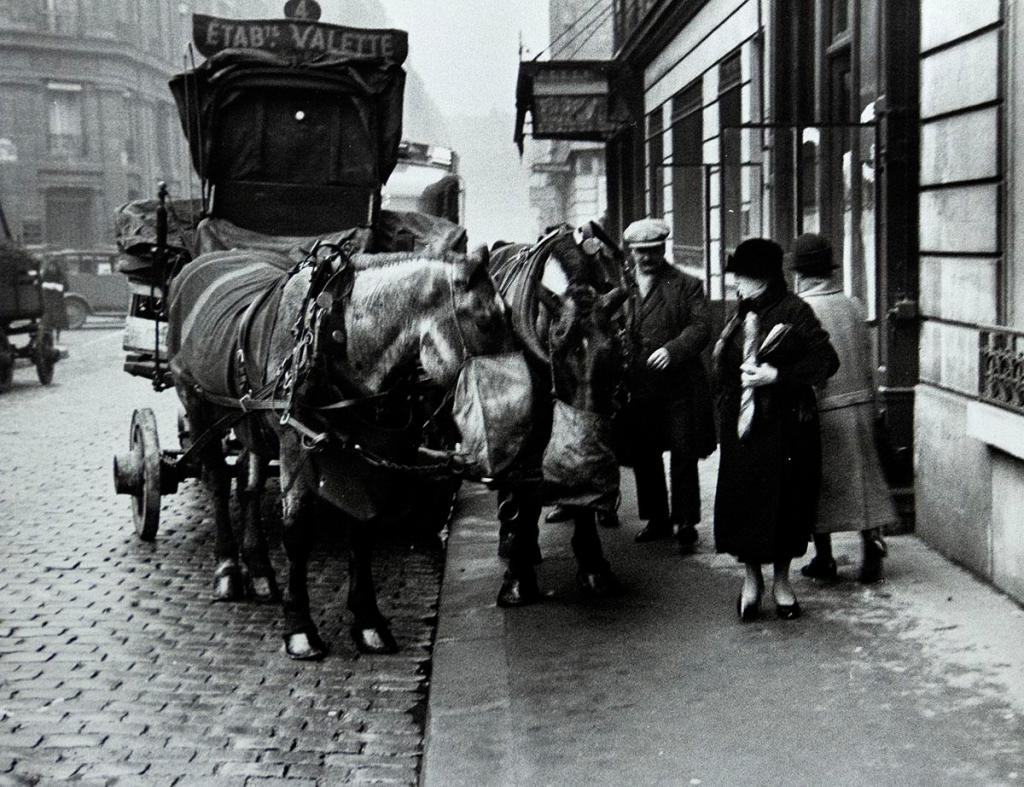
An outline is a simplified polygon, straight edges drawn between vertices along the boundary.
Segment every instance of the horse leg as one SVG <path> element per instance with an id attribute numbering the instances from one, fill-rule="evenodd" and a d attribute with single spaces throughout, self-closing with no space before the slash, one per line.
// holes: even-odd
<path id="1" fill-rule="evenodd" d="M 597 527 L 595 510 L 577 507 L 573 509 L 574 533 L 571 541 L 573 550 L 577 560 L 578 570 L 577 579 L 581 589 L 587 595 L 598 597 L 614 596 L 621 592 L 621 586 L 604 557 Z"/>
<path id="2" fill-rule="evenodd" d="M 313 473 L 302 463 L 302 449 L 294 435 L 284 434 L 281 440 L 281 482 L 284 493 L 282 497 L 282 540 L 289 564 L 288 580 L 283 601 L 285 651 L 289 658 L 300 660 L 320 660 L 327 654 L 327 648 L 311 618 L 308 589 L 308 562 L 313 543 L 313 525 L 316 501 Z"/>
<path id="3" fill-rule="evenodd" d="M 220 440 L 213 440 L 202 452 L 202 463 L 204 480 L 213 497 L 215 526 L 216 530 L 215 553 L 217 561 L 213 585 L 213 596 L 215 601 L 236 601 L 245 598 L 245 582 L 237 544 L 230 517 L 230 490 L 231 478 L 225 462 Z M 192 419 L 192 423 L 197 423 L 197 419 Z"/>
<path id="4" fill-rule="evenodd" d="M 358 650 L 363 653 L 388 654 L 397 652 L 399 648 L 391 632 L 387 621 L 379 610 L 372 570 L 373 532 L 375 520 L 368 522 L 353 522 L 350 531 L 349 589 L 347 606 L 354 616 L 351 634 Z"/>
<path id="5" fill-rule="evenodd" d="M 538 524 L 541 508 L 539 490 L 503 490 L 499 497 L 499 518 L 505 531 L 503 552 L 508 556 L 508 566 L 496 600 L 499 607 L 516 607 L 537 603 L 541 597 L 537 582 L 535 566 L 542 561 L 538 544 L 539 532 Z"/>
<path id="6" fill-rule="evenodd" d="M 256 602 L 267 603 L 279 600 L 280 595 L 273 568 L 271 564 L 262 514 L 262 495 L 266 477 L 266 460 L 251 451 L 245 451 L 244 456 L 243 472 L 237 478 L 239 505 L 243 520 L 243 534 L 242 553 L 249 576 L 249 591 Z"/>

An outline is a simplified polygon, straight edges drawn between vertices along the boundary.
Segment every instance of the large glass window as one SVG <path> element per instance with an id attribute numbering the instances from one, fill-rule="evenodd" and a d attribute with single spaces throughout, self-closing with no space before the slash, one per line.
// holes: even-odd
<path id="1" fill-rule="evenodd" d="M 664 162 L 663 111 L 660 107 L 648 115 L 647 127 L 648 137 L 648 160 L 649 176 L 648 180 L 649 194 L 649 211 L 652 216 L 659 217 L 664 214 L 664 187 L 665 183 Z"/>
<path id="2" fill-rule="evenodd" d="M 723 241 L 727 252 L 731 252 L 740 242 L 744 231 L 743 220 L 742 176 L 743 172 L 741 134 L 721 134 L 721 164 L 723 168 L 721 204 L 723 220 Z M 742 124 L 741 78 L 740 57 L 739 52 L 723 61 L 719 67 L 719 120 L 722 130 Z"/>
<path id="3" fill-rule="evenodd" d="M 675 257 L 678 263 L 694 266 L 703 265 L 705 238 L 704 216 L 705 209 L 703 151 L 702 84 L 699 80 L 677 94 L 672 100 L 672 219 Z"/>
<path id="4" fill-rule="evenodd" d="M 82 104 L 82 85 L 67 83 L 50 83 L 47 90 L 48 110 L 48 151 L 51 155 L 68 158 L 85 156 L 85 141 Z"/>

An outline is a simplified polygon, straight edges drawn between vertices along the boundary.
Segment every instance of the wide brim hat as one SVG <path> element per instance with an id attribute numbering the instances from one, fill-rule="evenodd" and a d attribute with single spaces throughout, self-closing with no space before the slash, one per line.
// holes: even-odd
<path id="1" fill-rule="evenodd" d="M 782 247 L 773 241 L 763 238 L 752 238 L 741 242 L 727 259 L 725 272 L 766 280 L 782 277 L 783 253 Z"/>
<path id="2" fill-rule="evenodd" d="M 827 239 L 817 233 L 804 233 L 794 240 L 792 251 L 789 256 L 789 266 L 793 271 L 806 275 L 829 275 L 831 271 L 839 266 L 835 264 L 831 245 Z"/>
<path id="3" fill-rule="evenodd" d="M 664 220 L 655 218 L 645 218 L 631 223 L 623 233 L 623 243 L 632 248 L 654 248 L 663 247 L 672 230 Z"/>

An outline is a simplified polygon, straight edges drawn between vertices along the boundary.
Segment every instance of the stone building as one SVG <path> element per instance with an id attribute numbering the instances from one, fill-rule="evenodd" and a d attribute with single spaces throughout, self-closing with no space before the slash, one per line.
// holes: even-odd
<path id="1" fill-rule="evenodd" d="M 920 303 L 921 307 L 920 372 L 915 408 L 917 531 L 942 552 L 984 576 L 1019 600 L 1024 600 L 1024 265 L 1024 142 L 1018 131 L 1024 130 L 1024 20 L 1020 3 L 980 0 L 967 5 L 921 0 L 920 76 Z"/>
<path id="2" fill-rule="evenodd" d="M 196 11 L 239 17 L 255 9 L 261 16 L 266 4 L 227 0 L 186 2 L 165 0 L 0 0 L 0 196 L 12 233 L 24 243 L 76 247 L 111 244 L 111 218 L 118 203 L 153 194 L 158 180 L 166 180 L 174 197 L 189 195 L 189 164 L 175 106 L 167 86 L 168 78 L 184 66 L 185 45 L 191 38 L 191 12 Z"/>
<path id="3" fill-rule="evenodd" d="M 732 293 L 730 277 L 722 274 L 726 257 L 742 237 L 770 235 L 786 245 L 802 231 L 817 231 L 832 239 L 845 292 L 863 301 L 871 321 L 880 444 L 890 484 L 907 524 L 943 552 L 1024 601 L 1024 343 L 1024 276 L 1017 262 L 1024 230 L 1024 145 L 1021 141 L 1024 20 L 1018 3 L 991 0 L 965 4 L 936 0 L 613 0 L 614 55 L 582 79 L 557 62 L 533 71 L 519 105 L 529 113 L 535 137 L 591 139 L 607 147 L 609 223 L 614 230 L 643 215 L 665 215 L 672 227 L 675 262 L 703 279 L 720 318 Z"/>
<path id="4" fill-rule="evenodd" d="M 536 214 L 538 235 L 548 226 L 564 222 L 576 226 L 587 220 L 601 218 L 607 211 L 607 191 L 604 144 L 592 141 L 553 140 L 532 145 L 529 152 L 531 165 L 530 203 Z M 589 0 L 549 0 L 550 45 L 543 55 L 557 60 L 604 61 L 612 54 L 612 16 L 610 6 L 595 5 Z"/>

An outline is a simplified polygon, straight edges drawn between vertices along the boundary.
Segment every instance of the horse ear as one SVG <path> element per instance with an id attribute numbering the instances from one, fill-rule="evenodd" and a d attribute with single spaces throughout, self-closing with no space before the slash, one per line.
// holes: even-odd
<path id="1" fill-rule="evenodd" d="M 473 250 L 466 258 L 464 275 L 459 277 L 460 282 L 467 288 L 471 288 L 477 278 L 482 275 L 489 275 L 489 267 L 490 255 L 489 251 L 485 245 L 481 245 Z"/>
<path id="2" fill-rule="evenodd" d="M 481 244 L 472 251 L 469 256 L 475 263 L 487 267 L 490 261 L 490 253 L 488 248 L 485 244 Z"/>
<path id="3" fill-rule="evenodd" d="M 627 290 L 622 287 L 617 287 L 599 297 L 598 308 L 605 318 L 609 318 L 617 311 L 627 298 L 628 294 Z"/>
<path id="4" fill-rule="evenodd" d="M 542 285 L 537 288 L 538 297 L 542 304 L 546 307 L 553 317 L 558 318 L 562 311 L 563 305 L 562 299 L 555 293 Z"/>

